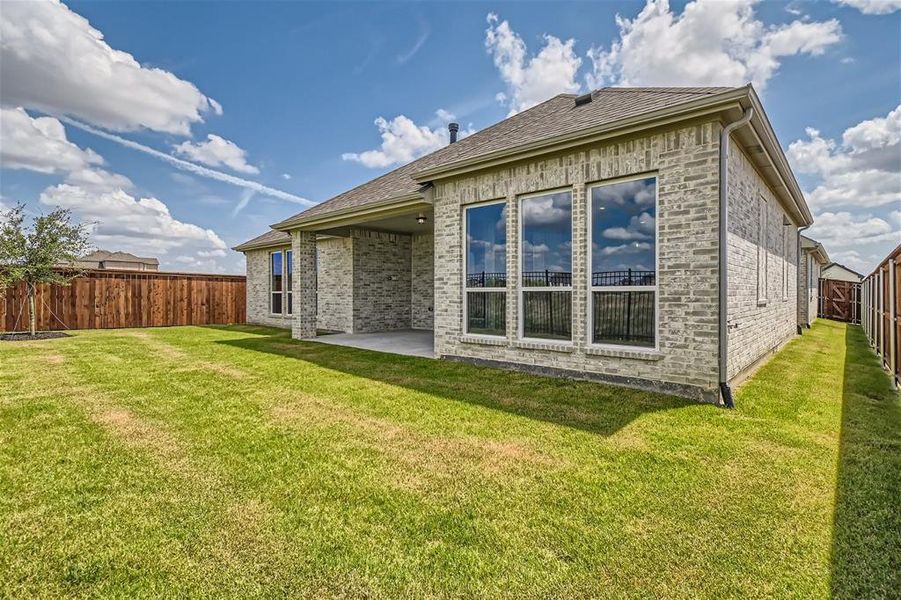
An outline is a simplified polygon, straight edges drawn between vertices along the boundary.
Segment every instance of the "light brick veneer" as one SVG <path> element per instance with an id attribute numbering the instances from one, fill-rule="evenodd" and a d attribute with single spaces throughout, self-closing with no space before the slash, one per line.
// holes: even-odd
<path id="1" fill-rule="evenodd" d="M 336 237 L 317 240 L 318 271 L 317 280 L 317 329 L 346 332 L 353 332 L 353 239 Z"/>
<path id="2" fill-rule="evenodd" d="M 277 250 L 287 250 L 288 247 L 246 251 L 246 257 L 247 323 L 286 328 L 291 327 L 291 315 L 274 315 L 270 313 L 270 306 L 269 291 L 270 287 L 269 276 L 269 252 Z"/>
<path id="3" fill-rule="evenodd" d="M 419 234 L 412 236 L 411 279 L 411 326 L 415 329 L 432 329 L 434 325 L 434 236 L 430 234 Z"/>
<path id="4" fill-rule="evenodd" d="M 712 401 L 717 383 L 717 280 L 718 124 L 711 122 L 614 143 L 601 144 L 437 182 L 435 198 L 435 322 L 436 350 L 439 355 L 522 366 L 538 371 L 555 369 L 575 375 L 663 389 Z M 587 343 L 587 259 L 586 184 L 642 173 L 658 174 L 659 353 L 594 348 Z M 518 196 L 563 187 L 573 190 L 573 292 L 574 338 L 571 344 L 520 342 L 516 340 L 517 318 L 516 276 L 518 261 Z M 499 345 L 478 343 L 478 339 L 464 335 L 462 307 L 462 209 L 465 204 L 504 198 L 507 203 L 508 251 L 507 338 Z"/>
<path id="5" fill-rule="evenodd" d="M 790 221 L 786 224 L 787 214 L 739 144 L 733 140 L 728 164 L 729 170 L 728 291 L 728 377 L 732 379 L 796 333 L 797 277 L 797 224 Z M 760 215 L 760 198 L 765 199 L 767 212 L 765 242 L 765 256 L 758 253 L 761 222 Z M 765 291 L 758 293 L 758 268 L 765 272 Z M 787 279 L 787 292 L 783 286 L 783 274 Z"/>
<path id="6" fill-rule="evenodd" d="M 797 305 L 797 324 L 808 328 L 817 318 L 818 300 L 818 285 L 820 266 L 811 256 L 809 250 L 802 249 L 799 265 L 799 271 Z M 815 286 L 810 286 L 810 273 L 813 269 L 813 277 L 816 282 Z"/>
<path id="7" fill-rule="evenodd" d="M 291 232 L 293 256 L 293 304 L 292 337 L 296 339 L 312 339 L 316 337 L 317 319 L 317 304 L 316 234 L 311 232 L 295 230 Z"/>
<path id="8" fill-rule="evenodd" d="M 372 332 L 411 328 L 411 236 L 403 234 L 387 233 L 362 229 L 352 231 L 353 245 L 353 314 L 354 332 Z"/>

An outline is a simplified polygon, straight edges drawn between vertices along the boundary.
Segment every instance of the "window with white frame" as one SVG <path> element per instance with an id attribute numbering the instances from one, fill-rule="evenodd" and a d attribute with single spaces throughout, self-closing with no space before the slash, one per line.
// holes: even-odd
<path id="1" fill-rule="evenodd" d="M 283 310 L 283 255 L 281 251 L 270 252 L 270 312 L 273 314 L 282 314 Z"/>
<path id="2" fill-rule="evenodd" d="M 591 343 L 596 344 L 656 348 L 657 253 L 656 232 L 657 183 L 656 176 L 591 186 L 588 193 L 590 245 L 589 256 L 590 271 L 589 292 L 589 333 Z"/>
<path id="3" fill-rule="evenodd" d="M 758 302 L 765 302 L 767 299 L 767 278 L 768 256 L 767 242 L 768 222 L 768 210 L 767 201 L 761 196 L 759 197 L 758 238 L 757 279 L 757 284 Z"/>
<path id="4" fill-rule="evenodd" d="M 572 190 L 563 190 L 520 198 L 520 244 L 519 317 L 520 337 L 565 341 L 572 340 Z"/>
<path id="5" fill-rule="evenodd" d="M 286 298 L 286 310 L 287 314 L 291 315 L 293 310 L 293 251 L 287 250 L 285 253 L 285 266 Z"/>
<path id="6" fill-rule="evenodd" d="M 466 274 L 464 299 L 465 329 L 468 334 L 506 336 L 506 292 L 507 280 L 506 257 L 506 207 L 504 202 L 492 203 L 465 207 L 465 270 Z"/>

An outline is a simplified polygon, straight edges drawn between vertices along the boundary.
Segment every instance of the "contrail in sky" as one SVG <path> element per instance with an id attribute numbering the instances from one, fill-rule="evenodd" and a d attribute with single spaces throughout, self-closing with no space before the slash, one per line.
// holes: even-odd
<path id="1" fill-rule="evenodd" d="M 99 129 L 64 116 L 57 116 L 60 120 L 74 127 L 121 145 L 157 158 L 182 170 L 190 172 L 200 176 L 219 181 L 286 201 L 309 206 L 316 204 L 314 201 L 255 182 L 192 163 L 145 145 Z"/>

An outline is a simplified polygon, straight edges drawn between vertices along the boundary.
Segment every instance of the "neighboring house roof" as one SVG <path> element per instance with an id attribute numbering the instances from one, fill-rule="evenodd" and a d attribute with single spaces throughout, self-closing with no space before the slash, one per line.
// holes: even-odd
<path id="1" fill-rule="evenodd" d="M 604 88 L 592 92 L 592 101 L 578 106 L 574 104 L 575 94 L 562 94 L 457 141 L 390 172 L 360 185 L 278 223 L 272 226 L 281 229 L 313 217 L 420 194 L 423 186 L 417 179 L 417 174 L 484 157 L 497 152 L 538 143 L 598 126 L 611 123 L 740 88 L 716 87 L 687 87 L 683 88 Z"/>
<path id="2" fill-rule="evenodd" d="M 801 248 L 808 251 L 812 255 L 813 255 L 822 266 L 830 263 L 830 260 L 823 245 L 815 240 L 801 234 Z"/>
<path id="3" fill-rule="evenodd" d="M 277 246 L 289 245 L 292 241 L 289 233 L 282 231 L 271 230 L 248 241 L 233 247 L 233 250 L 241 252 L 254 249 L 259 249 Z"/>
<path id="4" fill-rule="evenodd" d="M 81 257 L 80 262 L 97 262 L 99 263 L 107 261 L 122 262 L 131 262 L 154 266 L 160 265 L 158 259 L 151 257 L 139 257 L 130 253 L 118 251 L 97 250 Z"/>
<path id="5" fill-rule="evenodd" d="M 830 262 L 827 266 L 823 268 L 823 272 L 830 269 L 837 268 L 845 271 L 849 274 L 856 277 L 861 280 L 865 277 L 856 271 L 846 266 L 836 262 Z"/>

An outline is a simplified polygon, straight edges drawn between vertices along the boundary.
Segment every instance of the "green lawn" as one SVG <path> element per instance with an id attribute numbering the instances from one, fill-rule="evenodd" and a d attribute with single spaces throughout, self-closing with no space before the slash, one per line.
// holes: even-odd
<path id="1" fill-rule="evenodd" d="M 289 340 L 286 332 L 252 327 L 90 331 L 57 341 L 0 343 L 0 596 L 29 596 L 428 596 L 865 597 L 898 595 L 901 580 L 901 403 L 857 327 L 822 321 L 779 354 L 737 393 L 734 412 L 643 392 Z"/>

